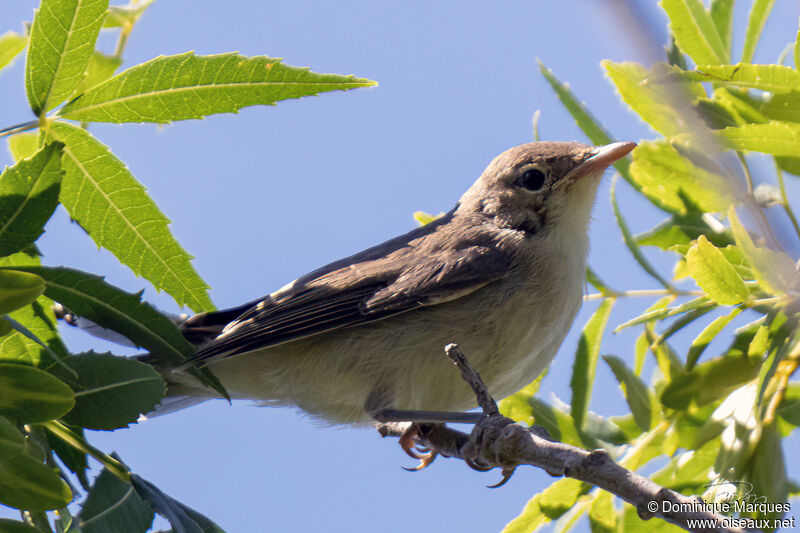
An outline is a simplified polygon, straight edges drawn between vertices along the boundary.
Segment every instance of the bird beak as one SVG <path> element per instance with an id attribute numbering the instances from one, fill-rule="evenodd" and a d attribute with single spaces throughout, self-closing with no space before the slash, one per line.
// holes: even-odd
<path id="1" fill-rule="evenodd" d="M 604 146 L 596 147 L 593 154 L 587 159 L 580 164 L 569 173 L 566 181 L 583 176 L 596 174 L 601 172 L 618 160 L 630 153 L 637 145 L 633 142 L 616 142 Z"/>

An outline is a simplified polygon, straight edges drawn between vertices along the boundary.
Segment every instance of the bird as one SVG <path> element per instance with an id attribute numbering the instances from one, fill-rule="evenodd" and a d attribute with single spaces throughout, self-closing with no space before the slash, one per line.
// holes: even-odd
<path id="1" fill-rule="evenodd" d="M 492 396 L 503 399 L 535 379 L 554 358 L 581 307 L 589 242 L 588 229 L 599 183 L 606 169 L 635 148 L 634 142 L 616 142 L 599 147 L 573 142 L 532 142 L 512 148 L 496 156 L 450 211 L 433 221 L 383 243 L 314 270 L 266 296 L 231 309 L 198 314 L 184 320 L 179 327 L 186 338 L 198 347 L 195 356 L 182 366 L 167 367 L 150 358 L 168 384 L 168 398 L 186 405 L 221 396 L 218 392 L 202 384 L 187 371 L 193 366 L 210 368 L 233 399 L 251 399 L 267 405 L 292 406 L 327 424 L 363 426 L 385 421 L 448 422 L 475 421 L 474 395 L 442 352 L 446 344 L 457 343 L 484 380 Z"/>

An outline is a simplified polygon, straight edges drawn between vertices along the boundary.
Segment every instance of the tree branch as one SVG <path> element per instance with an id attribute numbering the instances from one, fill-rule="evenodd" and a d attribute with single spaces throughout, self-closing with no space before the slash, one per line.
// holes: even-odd
<path id="1" fill-rule="evenodd" d="M 526 428 L 500 415 L 496 405 L 480 377 L 470 365 L 456 344 L 449 344 L 444 351 L 455 362 L 465 380 L 473 389 L 485 416 L 469 434 L 441 425 L 422 425 L 417 434 L 418 443 L 444 456 L 462 459 L 470 466 L 479 470 L 488 470 L 499 466 L 503 471 L 503 479 L 497 486 L 503 485 L 518 465 L 529 465 L 541 468 L 553 476 L 565 476 L 589 483 L 603 489 L 633 505 L 643 520 L 658 517 L 689 531 L 703 531 L 739 532 L 747 530 L 728 526 L 729 518 L 714 512 L 699 496 L 689 497 L 663 487 L 638 474 L 615 463 L 604 449 L 589 451 L 571 445 L 552 441 L 546 431 L 539 427 Z M 377 425 L 382 436 L 400 437 L 408 430 L 410 423 L 389 423 Z M 702 521 L 710 525 L 690 527 L 689 522 Z"/>

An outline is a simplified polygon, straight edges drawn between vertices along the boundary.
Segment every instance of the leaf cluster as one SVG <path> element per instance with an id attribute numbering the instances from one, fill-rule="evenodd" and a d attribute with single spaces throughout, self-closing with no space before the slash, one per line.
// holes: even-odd
<path id="1" fill-rule="evenodd" d="M 34 120 L 0 130 L 16 162 L 0 174 L 0 503 L 20 510 L 23 521 L 0 520 L 1 531 L 92 532 L 149 530 L 155 512 L 169 519 L 176 531 L 222 531 L 206 517 L 166 495 L 152 483 L 132 473 L 122 461 L 93 447 L 85 438 L 84 429 L 109 430 L 128 426 L 163 401 L 166 384 L 152 365 L 107 353 L 70 353 L 57 332 L 54 302 L 62 317 L 76 315 L 146 351 L 158 364 L 179 365 L 194 354 L 194 348 L 179 331 L 177 317 L 165 315 L 141 300 L 142 293 L 128 293 L 105 282 L 102 277 L 63 266 L 45 266 L 37 241 L 55 210 L 61 206 L 97 245 L 110 251 L 124 265 L 182 305 L 199 312 L 213 309 L 207 285 L 191 265 L 191 257 L 171 234 L 168 220 L 124 162 L 88 130 L 93 122 L 143 122 L 159 124 L 208 116 L 325 92 L 371 86 L 375 82 L 351 76 L 315 73 L 266 56 L 247 57 L 232 53 L 198 57 L 195 53 L 161 56 L 118 73 L 130 34 L 152 0 L 109 6 L 108 0 L 42 0 L 28 33 L 7 32 L 0 37 L 0 70 L 26 49 L 24 87 Z M 117 46 L 111 55 L 96 48 L 98 35 L 103 29 L 117 33 Z M 228 393 L 208 370 L 193 370 L 195 378 L 224 396 Z M 93 481 L 89 481 L 89 456 L 105 467 Z M 88 492 L 76 514 L 66 508 L 82 491 Z"/>
<path id="2" fill-rule="evenodd" d="M 753 0 L 745 31 L 740 61 L 732 63 L 733 0 L 712 0 L 708 7 L 700 0 L 661 0 L 673 39 L 665 62 L 648 68 L 638 63 L 603 61 L 604 71 L 621 98 L 659 136 L 639 143 L 630 160 L 617 162 L 616 170 L 628 184 L 666 218 L 642 234 L 632 234 L 612 187 L 611 201 L 621 236 L 635 262 L 658 285 L 656 289 L 622 290 L 611 287 L 589 268 L 587 280 L 598 292 L 587 297 L 601 302 L 584 327 L 574 361 L 570 403 L 537 399 L 538 381 L 501 403 L 502 412 L 515 419 L 544 426 L 554 438 L 588 449 L 603 447 L 624 467 L 638 471 L 658 459 L 663 466 L 650 476 L 653 481 L 669 488 L 717 502 L 727 499 L 785 502 L 800 489 L 785 472 L 783 440 L 800 425 L 800 384 L 794 376 L 800 363 L 800 273 L 769 221 L 782 217 L 792 229 L 791 239 L 800 239 L 800 229 L 785 188 L 785 173 L 800 175 L 800 31 L 794 46 L 795 65 L 751 63 L 773 1 Z M 593 531 L 637 531 L 654 527 L 641 521 L 632 506 L 615 504 L 611 495 L 572 479 L 561 479 L 533 498 L 505 531 L 532 531 L 554 520 L 565 531 L 586 514 Z M 634 327 L 640 331 L 628 358 L 600 352 L 614 304 L 625 297 L 660 297 L 644 311 L 616 326 L 614 332 Z M 579 127 L 594 145 L 612 142 L 613 138 L 571 90 L 542 64 L 541 71 Z M 601 357 L 617 381 L 631 412 L 623 416 L 603 416 L 589 410 L 593 383 Z M 758 188 L 748 166 L 749 153 L 772 155 L 775 171 L 772 176 L 758 176 Z M 672 273 L 661 273 L 647 258 L 655 254 L 666 255 L 675 261 Z M 680 348 L 672 341 L 693 329 L 698 333 Z M 678 529 L 664 522 L 658 527 Z"/>

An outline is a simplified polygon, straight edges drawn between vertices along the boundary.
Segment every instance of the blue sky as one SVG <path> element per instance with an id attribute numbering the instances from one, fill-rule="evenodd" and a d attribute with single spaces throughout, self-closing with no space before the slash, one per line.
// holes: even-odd
<path id="1" fill-rule="evenodd" d="M 542 139 L 586 141 L 538 72 L 537 57 L 572 87 L 619 140 L 653 139 L 657 135 L 621 104 L 598 63 L 603 59 L 650 62 L 658 51 L 642 43 L 665 41 L 666 20 L 654 5 L 644 9 L 652 27 L 636 28 L 611 8 L 612 1 L 382 2 L 239 1 L 200 3 L 187 0 L 156 0 L 136 27 L 125 54 L 125 68 L 154 57 L 193 50 L 205 54 L 233 51 L 286 58 L 286 64 L 375 79 L 379 87 L 316 97 L 161 127 L 150 125 L 92 125 L 92 132 L 125 161 L 173 223 L 174 235 L 195 258 L 194 266 L 213 288 L 210 295 L 220 309 L 252 300 L 319 266 L 413 228 L 413 211 L 447 211 L 499 151 L 532 140 L 531 116 L 539 109 Z M 210 516 L 228 531 L 496 531 L 518 514 L 529 498 L 552 482 L 543 471 L 525 467 L 501 490 L 484 488 L 500 479 L 499 472 L 480 474 L 453 460 L 440 459 L 422 473 L 407 473 L 399 467 L 413 465 L 393 440 L 381 440 L 375 431 L 322 427 L 293 410 L 216 401 L 115 432 L 92 432 L 91 441 L 104 451 L 116 450 L 132 469 L 174 497 Z M 178 310 L 168 296 L 156 292 L 102 251 L 59 209 L 41 242 L 46 264 L 69 266 L 106 275 L 110 282 L 131 291 L 146 288 L 145 298 L 165 310 Z M 633 263 L 613 222 L 608 200 L 609 176 L 600 188 L 592 231 L 591 265 L 614 287 L 651 289 L 653 285 Z M 800 6 L 794 2 L 778 2 L 755 60 L 771 63 L 795 37 Z M 548 401 L 553 393 L 568 402 L 572 358 L 580 329 L 596 304 L 585 305 L 539 393 Z M 30 120 L 22 83 L 23 60 L 0 74 L 0 127 Z M 611 372 L 600 366 L 591 409 L 607 416 L 628 410 Z M 620 201 L 634 232 L 648 229 L 664 218 L 620 183 Z M 0 5 L 1 33 L 31 19 L 35 0 L 17 0 Z M 632 334 L 608 336 L 601 351 L 632 360 Z M 610 321 L 617 324 L 645 309 L 651 300 L 619 302 Z M 65 330 L 71 349 L 123 350 Z M 655 254 L 652 259 L 669 273 L 672 258 Z M 742 34 L 747 9 L 739 9 L 736 34 Z M 798 178 L 789 177 L 792 194 L 798 198 Z M 102 35 L 101 42 L 110 52 L 114 38 Z M 7 152 L 0 149 L 0 164 L 11 164 Z M 800 472 L 799 460 L 788 458 L 791 470 Z"/>

